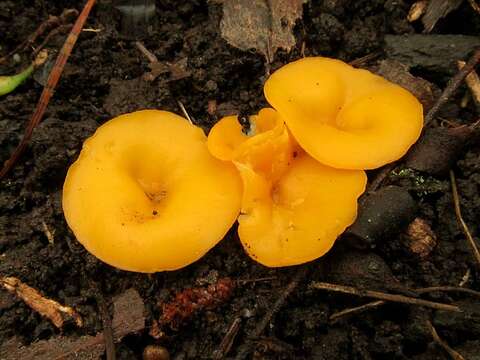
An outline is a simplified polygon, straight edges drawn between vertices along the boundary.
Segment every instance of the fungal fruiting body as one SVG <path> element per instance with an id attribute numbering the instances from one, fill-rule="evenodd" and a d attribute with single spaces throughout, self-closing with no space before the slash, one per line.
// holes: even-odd
<path id="1" fill-rule="evenodd" d="M 357 199 L 364 192 L 367 177 L 363 171 L 335 169 L 321 164 L 303 151 L 294 141 L 278 113 L 272 109 L 262 109 L 257 116 L 251 117 L 252 128 L 256 133 L 249 136 L 242 133 L 242 127 L 234 116 L 223 118 L 212 129 L 208 138 L 208 147 L 212 154 L 220 159 L 232 161 L 236 165 L 243 182 L 243 198 L 238 230 L 239 237 L 247 253 L 255 260 L 267 266 L 274 267 L 293 265 L 311 261 L 325 254 L 332 246 L 337 237 L 356 219 Z"/>
<path id="2" fill-rule="evenodd" d="M 423 126 L 423 114 L 422 105 L 413 95 L 403 88 L 365 70 L 357 69 L 339 60 L 320 57 L 311 57 L 289 63 L 273 73 L 265 83 L 264 93 L 271 106 L 277 110 L 295 139 L 308 154 L 323 164 L 340 169 L 374 169 L 401 158 L 419 137 Z"/>
<path id="3" fill-rule="evenodd" d="M 145 110 L 119 116 L 98 128 L 94 135 L 85 142 L 78 160 L 70 167 L 65 181 L 63 193 L 63 209 L 68 224 L 77 238 L 90 252 L 103 261 L 120 269 L 142 272 L 152 272 L 179 269 L 197 260 L 222 239 L 237 218 L 240 208 L 242 189 L 241 181 L 233 165 L 214 158 L 207 149 L 206 137 L 201 129 L 188 123 L 186 119 L 165 111 Z"/>

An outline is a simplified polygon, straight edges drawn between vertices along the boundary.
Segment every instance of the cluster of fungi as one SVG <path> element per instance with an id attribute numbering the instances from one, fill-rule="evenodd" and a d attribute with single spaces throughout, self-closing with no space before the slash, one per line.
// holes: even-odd
<path id="1" fill-rule="evenodd" d="M 180 116 L 164 111 L 146 110 L 120 116 L 104 124 L 85 143 L 78 159 L 68 171 L 63 194 L 63 208 L 68 223 L 77 238 L 90 252 L 103 261 L 120 269 L 142 272 L 153 272 L 179 269 L 196 261 L 220 241 L 237 220 L 239 237 L 248 255 L 259 263 L 271 267 L 295 265 L 314 260 L 329 251 L 337 238 L 356 219 L 358 198 L 365 190 L 367 179 L 365 170 L 374 169 L 401 158 L 419 137 L 423 126 L 423 110 L 418 100 L 405 89 L 365 70 L 356 69 L 338 60 L 313 56 L 289 63 L 272 74 L 265 83 L 264 93 L 271 108 L 264 108 L 249 119 L 250 125 L 247 133 L 235 116 L 227 116 L 214 125 L 207 138 L 201 129 Z"/>

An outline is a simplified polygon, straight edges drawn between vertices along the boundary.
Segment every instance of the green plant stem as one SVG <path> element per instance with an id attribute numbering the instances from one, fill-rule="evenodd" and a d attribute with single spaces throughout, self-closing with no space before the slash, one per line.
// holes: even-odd
<path id="1" fill-rule="evenodd" d="M 6 95 L 11 92 L 27 79 L 32 73 L 34 68 L 33 64 L 24 70 L 16 75 L 8 76 L 0 76 L 0 96 Z"/>

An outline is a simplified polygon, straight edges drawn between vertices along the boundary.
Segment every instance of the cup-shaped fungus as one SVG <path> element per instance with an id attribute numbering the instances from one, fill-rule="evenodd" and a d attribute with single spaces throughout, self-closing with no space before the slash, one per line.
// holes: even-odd
<path id="1" fill-rule="evenodd" d="M 242 133 L 242 127 L 234 116 L 223 118 L 212 129 L 208 137 L 208 147 L 212 154 L 220 159 L 233 161 L 240 173 L 243 183 L 243 196 L 238 231 L 243 247 L 252 258 L 266 266 L 275 267 L 301 264 L 315 259 L 325 254 L 332 246 L 337 237 L 355 220 L 357 209 L 357 199 L 364 192 L 367 177 L 363 171 L 334 169 L 318 162 L 305 153 L 293 140 L 280 116 L 272 109 L 262 109 L 258 115 L 250 118 L 254 134 L 248 136 Z"/>
<path id="2" fill-rule="evenodd" d="M 152 272 L 177 269 L 194 262 L 220 241 L 235 221 L 239 213 L 242 193 L 242 184 L 235 167 L 212 156 L 207 149 L 206 137 L 202 130 L 181 117 L 165 111 L 146 110 L 120 116 L 104 124 L 84 144 L 78 160 L 70 167 L 65 181 L 63 193 L 63 208 L 67 222 L 77 238 L 91 253 L 103 261 L 120 269 L 142 272 Z"/>
<path id="3" fill-rule="evenodd" d="M 420 135 L 423 124 L 423 116 L 422 105 L 413 95 L 403 88 L 365 70 L 355 68 L 341 61 L 322 57 L 313 57 L 299 60 L 288 64 L 273 73 L 265 83 L 264 92 L 269 103 L 278 111 L 296 140 L 307 153 L 324 164 L 340 169 L 373 169 L 401 158 Z"/>

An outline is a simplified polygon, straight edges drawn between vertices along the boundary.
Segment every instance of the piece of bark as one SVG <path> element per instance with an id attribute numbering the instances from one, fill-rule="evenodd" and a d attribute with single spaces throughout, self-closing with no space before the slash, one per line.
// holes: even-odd
<path id="1" fill-rule="evenodd" d="M 456 61 L 466 59 L 475 48 L 480 46 L 480 37 L 476 36 L 457 35 L 419 34 L 412 34 L 408 35 L 385 35 L 385 50 L 389 59 L 396 60 L 404 64 L 409 67 L 418 67 L 429 71 L 451 76 L 458 72 L 457 68 Z"/>
<path id="2" fill-rule="evenodd" d="M 422 22 L 424 26 L 424 32 L 429 33 L 440 19 L 445 17 L 452 11 L 458 8 L 463 1 L 464 0 L 429 0 L 424 16 L 422 18 Z"/>
<path id="3" fill-rule="evenodd" d="M 30 308 L 37 312 L 42 316 L 48 318 L 57 328 L 61 329 L 65 321 L 73 320 L 79 328 L 83 326 L 83 321 L 80 315 L 72 308 L 68 306 L 62 305 L 56 301 L 45 297 L 37 290 L 23 283 L 18 279 L 14 277 L 2 277 L 0 280 L 0 285 L 11 293 L 15 295 L 25 302 Z"/>
<path id="4" fill-rule="evenodd" d="M 431 108 L 440 94 L 440 90 L 428 81 L 419 77 L 416 77 L 410 74 L 408 66 L 394 60 L 384 60 L 380 62 L 378 69 L 374 72 L 388 80 L 399 85 L 409 91 L 423 104 L 425 114 Z"/>
<path id="5" fill-rule="evenodd" d="M 103 332 L 93 336 L 83 336 L 79 338 L 60 336 L 36 342 L 26 347 L 22 346 L 18 339 L 13 338 L 5 344 L 0 347 L 0 359 L 5 360 L 41 360 L 62 359 L 89 360 L 100 359 L 105 349 Z M 114 311 L 112 325 L 115 341 L 119 341 L 126 335 L 143 330 L 145 326 L 144 307 L 144 303 L 137 291 L 133 289 L 129 289 L 114 300 Z"/>
<path id="6" fill-rule="evenodd" d="M 421 138 L 410 150 L 406 156 L 405 163 L 407 167 L 436 176 L 446 176 L 450 170 L 471 140 L 479 135 L 478 124 L 468 126 L 464 125 L 453 128 L 431 128 L 427 129 Z"/>
<path id="7" fill-rule="evenodd" d="M 390 237 L 398 235 L 400 230 L 411 222 L 415 217 L 417 209 L 417 204 L 408 192 L 408 191 L 398 186 L 387 186 L 382 188 L 374 193 L 367 195 L 364 201 L 360 203 L 357 219 L 354 224 L 347 229 L 343 236 L 351 244 L 355 247 L 360 248 L 374 247 L 376 243 L 383 240 L 388 241 Z"/>

